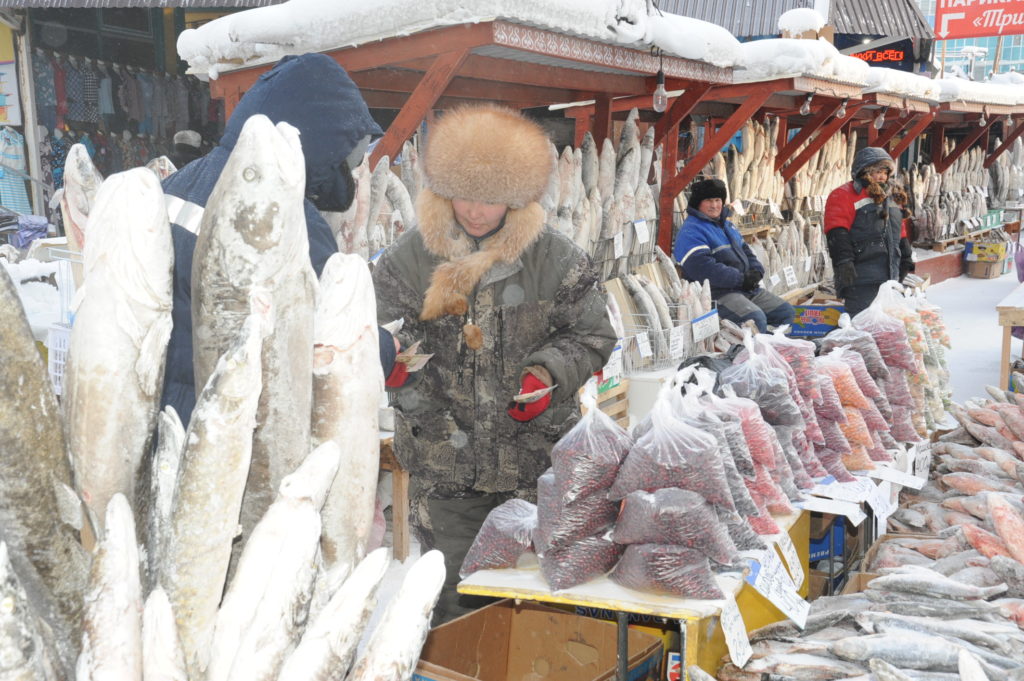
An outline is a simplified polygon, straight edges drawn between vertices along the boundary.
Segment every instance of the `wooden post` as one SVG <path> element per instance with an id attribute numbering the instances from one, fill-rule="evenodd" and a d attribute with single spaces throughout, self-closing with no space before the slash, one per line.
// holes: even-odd
<path id="1" fill-rule="evenodd" d="M 663 137 L 662 160 L 662 187 L 659 199 L 659 216 L 656 241 L 663 251 L 671 257 L 674 204 L 677 193 L 671 193 L 667 187 L 667 179 L 675 177 L 678 154 L 678 142 L 680 126 L 678 120 L 667 132 Z"/>
<path id="2" fill-rule="evenodd" d="M 799 131 L 792 139 L 783 145 L 780 145 L 775 164 L 775 171 L 781 170 L 783 164 L 798 149 L 836 113 L 843 102 L 839 101 L 832 101 L 823 105 L 816 113 Z M 852 105 L 848 103 L 848 117 L 852 117 L 856 109 L 850 110 Z"/>
<path id="3" fill-rule="evenodd" d="M 949 155 L 939 161 L 935 166 L 936 172 L 939 173 L 945 172 L 958 158 L 978 141 L 999 120 L 999 116 L 991 116 L 985 125 L 976 127 L 973 131 L 967 134 L 955 148 L 951 151 Z"/>
<path id="4" fill-rule="evenodd" d="M 592 132 L 598 152 L 601 150 L 604 140 L 612 134 L 612 116 L 611 97 L 608 95 L 600 95 L 596 98 Z"/>
<path id="5" fill-rule="evenodd" d="M 940 124 L 936 124 L 933 128 L 931 143 L 931 149 L 932 163 L 938 168 L 945 152 L 945 127 Z"/>
<path id="6" fill-rule="evenodd" d="M 944 74 L 946 62 L 947 41 L 943 40 L 942 42 L 941 59 L 939 79 L 944 78 Z"/>
<path id="7" fill-rule="evenodd" d="M 1000 63 L 1004 37 L 1003 35 L 999 35 L 997 42 L 993 65 L 992 74 L 998 73 Z"/>

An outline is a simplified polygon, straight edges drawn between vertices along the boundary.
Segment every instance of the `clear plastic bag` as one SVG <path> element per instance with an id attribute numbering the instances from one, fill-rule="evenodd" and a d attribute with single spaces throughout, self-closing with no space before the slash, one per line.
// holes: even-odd
<path id="1" fill-rule="evenodd" d="M 722 564 L 731 565 L 738 559 L 737 550 L 728 533 L 727 529 L 718 519 L 716 512 L 699 494 L 676 488 L 665 488 L 651 493 L 640 491 L 629 494 L 624 500 L 612 534 L 612 539 L 619 544 L 674 544 L 699 550 L 713 560 Z"/>
<path id="2" fill-rule="evenodd" d="M 735 509 L 718 451 L 718 444 L 714 437 L 682 422 L 674 416 L 671 401 L 672 386 L 665 386 L 652 408 L 650 430 L 637 440 L 623 462 L 608 495 L 610 499 L 618 500 L 637 490 L 651 491 L 668 487 L 677 487 L 697 492 L 709 502 L 731 510 Z"/>
<path id="3" fill-rule="evenodd" d="M 817 448 L 816 453 L 819 459 L 828 472 L 839 482 L 853 482 L 857 479 L 851 474 L 843 463 L 842 456 L 839 452 L 825 448 Z"/>
<path id="4" fill-rule="evenodd" d="M 830 353 L 829 355 L 821 356 L 816 359 L 817 368 L 821 374 L 831 378 L 833 384 L 843 406 L 861 409 L 868 408 L 870 403 L 861 390 L 852 371 L 848 365 L 839 358 Z"/>
<path id="5" fill-rule="evenodd" d="M 911 443 L 921 442 L 923 438 L 918 433 L 915 428 L 912 417 L 913 408 L 900 405 L 893 406 L 893 424 L 891 432 L 893 436 L 898 442 Z"/>
<path id="6" fill-rule="evenodd" d="M 604 531 L 614 523 L 618 513 L 618 504 L 608 499 L 606 490 L 600 490 L 590 495 L 578 498 L 569 503 L 564 503 L 564 496 L 560 494 L 554 473 L 550 469 L 538 479 L 537 496 L 537 527 L 533 539 L 538 552 L 562 548 L 574 542 Z"/>
<path id="7" fill-rule="evenodd" d="M 882 416 L 876 406 L 872 403 L 869 408 L 860 410 L 862 416 L 869 429 L 874 432 L 880 430 L 889 431 L 889 424 Z"/>
<path id="8" fill-rule="evenodd" d="M 756 511 L 744 517 L 737 513 L 727 511 L 723 509 L 715 509 L 720 522 L 727 528 L 728 534 L 739 551 L 762 550 L 767 548 L 766 544 L 745 518 L 757 515 Z"/>
<path id="9" fill-rule="evenodd" d="M 749 398 L 758 404 L 765 420 L 772 425 L 804 426 L 800 411 L 791 391 L 788 365 L 779 357 L 777 361 L 781 366 L 775 365 L 775 361 L 763 351 L 756 352 L 754 338 L 748 334 L 744 341 L 747 350 L 736 357 L 736 363 L 721 372 L 719 376 L 721 385 L 731 387 L 737 396 Z"/>
<path id="10" fill-rule="evenodd" d="M 720 398 L 713 396 L 708 396 L 706 403 L 715 414 L 726 412 L 735 415 L 739 420 L 740 427 L 746 444 L 746 448 L 753 462 L 772 467 L 775 465 L 775 451 L 771 439 L 771 428 L 762 417 L 760 409 L 754 401 L 744 398 L 732 397 Z"/>
<path id="11" fill-rule="evenodd" d="M 839 424 L 844 435 L 852 447 L 859 445 L 866 447 L 872 446 L 873 442 L 867 425 L 859 409 L 851 407 L 845 407 L 847 418 L 846 424 Z"/>
<path id="12" fill-rule="evenodd" d="M 707 558 L 698 551 L 680 546 L 652 544 L 635 544 L 627 547 L 615 568 L 609 574 L 610 579 L 628 588 L 680 597 L 715 600 L 724 598 L 712 572 Z"/>
<path id="13" fill-rule="evenodd" d="M 857 471 L 872 470 L 876 468 L 874 463 L 869 456 L 866 448 L 862 445 L 853 445 L 851 453 L 842 455 L 842 462 L 849 471 Z"/>
<path id="14" fill-rule="evenodd" d="M 821 341 L 821 354 L 826 354 L 838 347 L 847 347 L 861 356 L 871 376 L 877 381 L 883 380 L 888 377 L 889 371 L 876 343 L 874 337 L 869 333 L 854 326 L 850 316 L 844 313 L 840 317 L 837 329 L 827 334 Z"/>
<path id="15" fill-rule="evenodd" d="M 882 392 L 874 379 L 871 375 L 861 355 L 847 348 L 838 348 L 828 354 L 828 356 L 836 358 L 843 362 L 850 367 L 858 386 L 863 394 L 869 399 L 873 399 L 882 396 Z"/>
<path id="16" fill-rule="evenodd" d="M 557 591 L 571 588 L 589 581 L 610 571 L 621 557 L 624 547 L 613 542 L 605 536 L 595 536 L 582 539 L 563 548 L 549 551 L 538 556 L 542 574 L 552 590 Z"/>
<path id="17" fill-rule="evenodd" d="M 836 452 L 840 454 L 851 452 L 851 447 L 842 430 L 839 423 L 830 419 L 822 419 L 819 422 L 825 435 L 825 448 Z"/>
<path id="18" fill-rule="evenodd" d="M 748 489 L 750 489 L 752 495 L 760 497 L 768 511 L 773 514 L 787 515 L 794 512 L 785 488 L 773 477 L 771 472 L 765 466 L 756 465 L 757 474 L 754 481 L 747 482 Z M 794 494 L 798 494 L 792 484 L 791 479 L 788 484 Z"/>
<path id="19" fill-rule="evenodd" d="M 904 369 L 894 367 L 890 373 L 890 378 L 884 382 L 884 389 L 891 406 L 895 407 L 897 405 L 908 408 L 914 408 L 915 404 Z"/>
<path id="20" fill-rule="evenodd" d="M 868 448 L 868 456 L 875 462 L 886 463 L 894 461 L 893 460 L 892 456 L 886 451 L 877 430 L 872 432 L 871 434 L 873 442 L 872 446 Z"/>
<path id="21" fill-rule="evenodd" d="M 889 430 L 874 431 L 878 435 L 883 447 L 887 450 L 898 449 L 899 445 Z"/>
<path id="22" fill-rule="evenodd" d="M 855 327 L 872 335 L 886 364 L 890 369 L 896 367 L 914 372 L 918 370 L 918 362 L 910 346 L 905 326 L 902 321 L 885 312 L 877 300 L 866 309 L 858 314 L 853 320 Z"/>
<path id="23" fill-rule="evenodd" d="M 817 400 L 821 394 L 815 377 L 814 360 L 816 352 L 815 344 L 809 341 L 791 338 L 785 335 L 789 330 L 789 326 L 783 326 L 770 335 L 762 335 L 764 341 L 777 351 L 790 367 L 796 379 L 800 394 L 807 400 Z"/>
<path id="24" fill-rule="evenodd" d="M 796 452 L 803 467 L 807 474 L 813 479 L 817 479 L 825 476 L 828 474 L 816 456 L 812 445 L 806 438 L 803 432 L 794 429 L 789 434 L 792 445 Z"/>
<path id="25" fill-rule="evenodd" d="M 520 555 L 530 547 L 537 524 L 537 506 L 522 499 L 511 499 L 493 509 L 484 521 L 460 568 L 459 574 L 463 579 L 481 569 L 494 569 L 514 567 Z"/>
<path id="26" fill-rule="evenodd" d="M 940 308 L 929 301 L 925 298 L 921 298 L 918 309 L 922 321 L 939 343 L 948 349 L 952 347 L 949 334 Z"/>
<path id="27" fill-rule="evenodd" d="M 554 445 L 551 451 L 552 466 L 559 491 L 566 503 L 608 488 L 614 480 L 622 460 L 632 445 L 632 440 L 626 431 L 598 408 L 594 384 L 588 381 L 581 400 L 586 412 L 575 426 Z"/>
<path id="28" fill-rule="evenodd" d="M 787 429 L 776 427 L 776 432 L 779 445 L 789 469 L 793 483 L 797 489 L 808 489 L 813 488 L 814 484 L 806 470 L 796 450 L 791 441 Z M 790 499 L 795 500 L 800 497 L 798 493 L 796 496 L 790 495 Z M 784 471 L 781 475 L 785 476 Z"/>
<path id="29" fill-rule="evenodd" d="M 876 409 L 887 424 L 892 422 L 892 408 L 887 396 L 884 394 L 872 400 Z"/>
<path id="30" fill-rule="evenodd" d="M 816 415 L 819 420 L 819 426 L 822 419 L 829 419 L 835 421 L 845 421 L 845 414 L 841 400 L 831 377 L 823 374 L 818 374 L 818 381 L 822 396 L 822 400 L 815 403 L 814 407 Z"/>

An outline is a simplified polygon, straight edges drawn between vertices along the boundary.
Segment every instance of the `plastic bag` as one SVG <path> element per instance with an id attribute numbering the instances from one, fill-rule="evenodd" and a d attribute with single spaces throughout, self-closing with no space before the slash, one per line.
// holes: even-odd
<path id="1" fill-rule="evenodd" d="M 530 547 L 537 524 L 537 506 L 522 499 L 511 499 L 493 509 L 484 521 L 460 568 L 459 574 L 463 579 L 481 569 L 494 569 L 514 567 L 520 555 Z"/>
<path id="2" fill-rule="evenodd" d="M 889 423 L 883 418 L 875 405 L 871 404 L 869 408 L 860 410 L 861 415 L 864 419 L 867 426 L 871 431 L 876 431 L 880 430 L 889 431 Z"/>
<path id="3" fill-rule="evenodd" d="M 872 470 L 876 468 L 874 463 L 869 456 L 866 448 L 862 445 L 854 445 L 851 453 L 842 455 L 842 462 L 849 471 L 857 471 Z"/>
<path id="4" fill-rule="evenodd" d="M 637 440 L 626 457 L 608 494 L 610 499 L 618 500 L 637 490 L 651 491 L 668 487 L 677 487 L 697 492 L 709 502 L 735 511 L 735 506 L 730 493 L 715 438 L 682 422 L 673 416 L 670 398 L 673 387 L 665 386 L 652 408 L 651 416 L 652 428 Z"/>
<path id="5" fill-rule="evenodd" d="M 789 435 L 793 446 L 804 468 L 809 476 L 813 479 L 817 479 L 825 476 L 828 474 L 816 456 L 812 444 L 808 441 L 803 432 L 794 429 Z"/>
<path id="6" fill-rule="evenodd" d="M 760 408 L 765 421 L 772 425 L 804 426 L 799 408 L 793 398 L 790 388 L 790 380 L 783 368 L 772 365 L 772 361 L 762 353 L 756 352 L 753 337 L 748 334 L 744 341 L 746 352 L 740 354 L 732 367 L 721 372 L 720 379 L 723 395 L 727 386 L 731 388 L 737 396 L 752 399 Z"/>
<path id="7" fill-rule="evenodd" d="M 761 499 L 769 512 L 775 514 L 786 515 L 794 512 L 786 491 L 765 466 L 756 465 L 757 474 L 754 480 L 746 483 L 753 497 Z M 793 489 L 794 493 L 798 494 L 793 487 L 791 479 L 788 486 Z"/>
<path id="8" fill-rule="evenodd" d="M 622 555 L 624 547 L 603 536 L 594 536 L 585 538 L 560 549 L 549 551 L 538 556 L 542 574 L 553 591 L 568 589 L 591 580 L 604 574 L 611 570 Z"/>
<path id="9" fill-rule="evenodd" d="M 903 407 L 912 408 L 916 406 L 906 377 L 905 370 L 894 367 L 890 373 L 890 378 L 884 382 L 884 389 L 890 405 L 894 407 L 898 405 Z"/>
<path id="10" fill-rule="evenodd" d="M 834 357 L 840 360 L 850 367 L 858 386 L 865 397 L 872 399 L 882 396 L 882 392 L 874 379 L 869 372 L 865 363 L 861 355 L 847 348 L 838 348 L 828 354 L 829 357 Z"/>
<path id="11" fill-rule="evenodd" d="M 872 400 L 876 409 L 887 424 L 892 422 L 892 408 L 887 397 L 884 394 Z"/>
<path id="12" fill-rule="evenodd" d="M 676 488 L 666 488 L 651 493 L 640 491 L 629 494 L 624 500 L 612 534 L 612 539 L 619 544 L 674 544 L 699 550 L 713 560 L 722 564 L 731 565 L 738 559 L 737 550 L 728 533 L 727 529 L 718 519 L 716 512 L 699 494 Z"/>
<path id="13" fill-rule="evenodd" d="M 952 348 L 949 333 L 942 314 L 941 308 L 932 303 L 925 298 L 921 298 L 918 309 L 922 321 L 939 343 L 947 348 Z"/>
<path id="14" fill-rule="evenodd" d="M 818 374 L 818 381 L 822 396 L 822 400 L 814 405 L 815 413 L 819 420 L 819 426 L 822 419 L 829 419 L 835 421 L 845 421 L 845 414 L 841 400 L 831 377 L 822 374 Z"/>
<path id="15" fill-rule="evenodd" d="M 719 521 L 727 528 L 728 534 L 739 551 L 764 550 L 767 546 L 750 524 L 741 514 L 715 508 Z M 756 511 L 746 517 L 757 515 Z"/>
<path id="16" fill-rule="evenodd" d="M 554 445 L 551 451 L 552 466 L 559 491 L 564 498 L 564 503 L 570 503 L 577 499 L 608 488 L 614 480 L 622 460 L 633 443 L 627 432 L 598 408 L 594 383 L 587 382 L 581 402 L 586 412 L 575 426 Z"/>
<path id="17" fill-rule="evenodd" d="M 861 390 L 852 371 L 839 357 L 831 355 L 817 357 L 816 362 L 819 372 L 831 379 L 841 402 L 844 407 L 854 407 L 858 409 L 867 409 L 870 403 Z"/>
<path id="18" fill-rule="evenodd" d="M 811 476 L 807 471 L 800 456 L 793 442 L 792 433 L 795 429 L 790 429 L 779 427 L 775 428 L 780 447 L 785 456 L 793 475 L 794 481 L 798 489 L 809 489 L 814 486 Z"/>
<path id="19" fill-rule="evenodd" d="M 861 445 L 865 447 L 870 447 L 873 443 L 868 427 L 859 409 L 851 407 L 845 407 L 847 418 L 847 423 L 840 424 L 840 428 L 851 446 Z"/>
<path id="20" fill-rule="evenodd" d="M 905 325 L 900 320 L 885 312 L 880 306 L 872 303 L 868 308 L 858 314 L 853 320 L 855 327 L 872 335 L 888 368 L 897 367 L 911 372 L 919 370 L 917 359 L 910 347 Z"/>
<path id="21" fill-rule="evenodd" d="M 814 360 L 816 349 L 813 342 L 787 337 L 789 326 L 783 326 L 770 335 L 763 335 L 764 342 L 770 344 L 790 366 L 796 379 L 800 393 L 806 400 L 817 400 L 820 395 L 819 388 L 815 377 Z"/>
<path id="22" fill-rule="evenodd" d="M 537 494 L 537 527 L 533 539 L 538 552 L 562 548 L 574 542 L 604 531 L 614 523 L 618 513 L 618 504 L 608 499 L 606 491 L 600 490 L 590 495 L 578 498 L 569 503 L 564 503 L 564 496 L 559 493 L 555 473 L 550 469 L 538 479 Z"/>
<path id="23" fill-rule="evenodd" d="M 872 461 L 884 463 L 892 462 L 893 460 L 892 456 L 885 450 L 877 431 L 873 431 L 871 434 L 873 443 L 872 446 L 867 448 L 868 454 Z"/>
<path id="24" fill-rule="evenodd" d="M 898 449 L 899 445 L 889 430 L 880 430 L 875 432 L 872 434 L 877 434 L 884 449 L 889 450 L 894 449 Z"/>
<path id="25" fill-rule="evenodd" d="M 715 415 L 724 412 L 732 413 L 738 418 L 747 449 L 753 462 L 772 467 L 775 465 L 775 450 L 771 441 L 771 428 L 762 417 L 760 409 L 756 403 L 749 399 L 734 397 L 720 398 L 713 396 L 708 396 L 706 403 Z"/>
<path id="26" fill-rule="evenodd" d="M 839 482 L 853 482 L 857 479 L 851 474 L 843 463 L 842 456 L 839 452 L 826 448 L 817 448 L 816 453 L 819 459 L 828 472 Z"/>
<path id="27" fill-rule="evenodd" d="M 698 551 L 680 546 L 652 544 L 635 544 L 627 547 L 615 568 L 609 574 L 610 579 L 628 588 L 688 598 L 717 600 L 724 598 L 711 570 L 707 558 Z"/>
<path id="28" fill-rule="evenodd" d="M 837 347 L 847 347 L 861 356 L 871 376 L 877 381 L 887 379 L 889 371 L 876 343 L 874 338 L 870 333 L 856 328 L 849 315 L 844 313 L 840 317 L 837 329 L 827 334 L 821 341 L 821 354 L 827 354 Z"/>
<path id="29" fill-rule="evenodd" d="M 919 442 L 923 439 L 916 430 L 912 418 L 912 408 L 896 404 L 893 408 L 893 423 L 891 431 L 892 435 L 898 442 L 911 443 Z"/>
<path id="30" fill-rule="evenodd" d="M 827 419 L 822 419 L 819 422 L 825 435 L 825 448 L 841 454 L 850 452 L 851 448 L 850 444 L 846 438 L 838 422 Z"/>

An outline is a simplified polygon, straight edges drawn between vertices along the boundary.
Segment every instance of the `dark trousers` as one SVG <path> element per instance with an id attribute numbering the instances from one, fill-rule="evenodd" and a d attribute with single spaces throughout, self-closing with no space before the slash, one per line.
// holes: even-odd
<path id="1" fill-rule="evenodd" d="M 858 284 L 847 287 L 843 290 L 844 309 L 846 313 L 853 317 L 860 312 L 869 307 L 875 298 L 881 284 L 879 283 L 872 283 L 868 284 Z"/>
<path id="2" fill-rule="evenodd" d="M 753 320 L 761 333 L 765 333 L 770 325 L 774 327 L 792 323 L 795 312 L 793 307 L 780 297 L 760 287 L 756 292 L 746 293 L 739 292 L 724 294 L 716 299 L 719 314 L 722 319 L 726 319 L 740 325 L 749 320 Z"/>

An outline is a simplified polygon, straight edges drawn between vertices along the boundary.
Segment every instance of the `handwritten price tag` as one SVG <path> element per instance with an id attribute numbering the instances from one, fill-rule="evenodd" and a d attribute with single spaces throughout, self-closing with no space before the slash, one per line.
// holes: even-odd
<path id="1" fill-rule="evenodd" d="M 772 274 L 769 279 L 771 283 L 772 287 L 774 287 L 778 285 L 781 281 L 781 279 L 778 274 Z"/>
<path id="2" fill-rule="evenodd" d="M 733 201 L 731 205 L 732 211 L 736 216 L 741 217 L 747 214 L 744 206 L 741 200 L 737 199 L 738 200 Z"/>
<path id="3" fill-rule="evenodd" d="M 647 332 L 641 332 L 636 335 L 638 350 L 642 358 L 646 358 L 651 357 L 653 354 L 648 334 Z"/>
<path id="4" fill-rule="evenodd" d="M 641 244 L 646 243 L 650 240 L 650 232 L 646 220 L 641 219 L 633 222 L 634 227 L 636 232 L 637 242 Z"/>
<path id="5" fill-rule="evenodd" d="M 923 479 L 902 471 L 886 466 L 876 466 L 875 469 L 867 471 L 868 476 L 879 480 L 883 480 L 917 490 L 922 488 L 924 484 Z"/>
<path id="6" fill-rule="evenodd" d="M 781 219 L 783 217 L 778 204 L 773 201 L 769 201 L 769 209 L 771 214 L 775 217 Z"/>
<path id="7" fill-rule="evenodd" d="M 796 587 L 798 590 L 803 584 L 806 577 L 798 554 L 790 536 L 784 532 L 774 537 L 789 569 Z"/>
<path id="8" fill-rule="evenodd" d="M 786 266 L 783 270 L 787 285 L 792 288 L 797 286 L 798 280 L 793 267 L 791 266 Z"/>
<path id="9" fill-rule="evenodd" d="M 929 476 L 932 460 L 932 455 L 930 447 L 924 446 L 918 446 L 915 456 L 914 463 L 914 473 L 916 477 L 923 480 L 927 480 Z"/>
<path id="10" fill-rule="evenodd" d="M 806 510 L 837 515 L 842 515 L 848 518 L 853 526 L 857 527 L 865 520 L 866 516 L 858 503 L 829 499 L 818 497 L 809 497 L 801 501 L 793 504 Z"/>
<path id="11" fill-rule="evenodd" d="M 613 254 L 616 259 L 624 256 L 623 236 L 621 232 L 618 233 L 613 236 Z"/>
<path id="12" fill-rule="evenodd" d="M 720 329 L 720 319 L 717 310 L 712 310 L 691 321 L 691 325 L 692 335 L 694 343 L 700 342 L 718 333 Z"/>
<path id="13" fill-rule="evenodd" d="M 673 359 L 680 359 L 685 355 L 686 347 L 686 335 L 687 327 L 683 326 L 680 326 L 671 328 L 670 337 L 670 353 Z"/>
<path id="14" fill-rule="evenodd" d="M 720 619 L 730 657 L 735 665 L 742 668 L 753 654 L 744 622 L 734 596 L 727 592 L 722 608 Z"/>
<path id="15" fill-rule="evenodd" d="M 751 571 L 746 580 L 760 593 L 777 607 L 788 617 L 801 628 L 805 627 L 810 604 L 800 597 L 789 574 L 773 548 L 763 552 L 759 568 L 756 561 L 752 561 Z"/>
<path id="16" fill-rule="evenodd" d="M 623 369 L 622 346 L 617 344 L 611 354 L 603 370 L 603 377 L 607 380 L 621 377 Z"/>
<path id="17" fill-rule="evenodd" d="M 809 256 L 805 258 L 804 265 L 804 271 L 806 272 L 810 272 L 812 265 L 813 261 L 811 257 Z"/>

